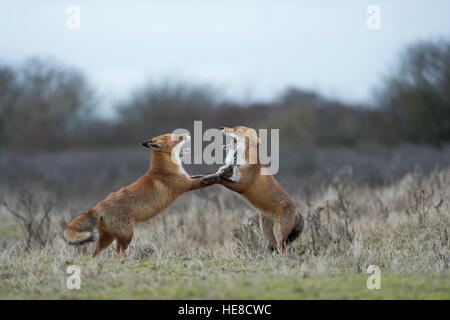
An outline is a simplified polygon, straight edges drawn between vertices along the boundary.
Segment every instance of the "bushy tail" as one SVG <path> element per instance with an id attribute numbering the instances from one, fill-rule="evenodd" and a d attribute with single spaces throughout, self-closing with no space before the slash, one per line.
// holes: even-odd
<path id="1" fill-rule="evenodd" d="M 288 243 L 292 242 L 298 238 L 302 231 L 304 227 L 304 220 L 301 214 L 297 211 L 297 216 L 296 221 L 294 227 L 288 237 L 287 242 Z"/>
<path id="2" fill-rule="evenodd" d="M 97 236 L 93 231 L 96 225 L 97 221 L 94 210 L 93 209 L 89 209 L 81 215 L 73 219 L 67 226 L 64 231 L 63 235 L 65 240 L 70 244 L 81 244 L 95 240 Z"/>

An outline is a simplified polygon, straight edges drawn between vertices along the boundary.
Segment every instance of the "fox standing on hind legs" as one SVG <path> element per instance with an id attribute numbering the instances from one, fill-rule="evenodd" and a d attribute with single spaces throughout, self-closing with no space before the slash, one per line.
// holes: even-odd
<path id="1" fill-rule="evenodd" d="M 204 187 L 199 178 L 195 179 L 189 177 L 183 168 L 180 156 L 183 144 L 190 140 L 190 136 L 186 134 L 164 134 L 142 144 L 151 150 L 151 161 L 149 171 L 133 183 L 111 194 L 97 205 L 71 221 L 64 230 L 64 237 L 69 244 L 78 244 L 94 240 L 93 228 L 96 228 L 99 236 L 93 254 L 95 256 L 108 246 L 116 239 L 116 255 L 125 255 L 125 251 L 132 240 L 135 222 L 147 220 L 156 215 L 166 208 L 181 195 L 186 192 Z"/>
<path id="2" fill-rule="evenodd" d="M 233 148 L 228 152 L 225 163 L 216 174 L 206 175 L 201 181 L 206 185 L 218 183 L 240 194 L 260 211 L 260 227 L 272 250 L 276 248 L 279 253 L 284 253 L 286 244 L 296 239 L 302 231 L 304 224 L 303 218 L 296 208 L 288 193 L 260 162 L 258 155 L 260 141 L 254 129 L 242 126 L 232 128 L 221 128 L 223 134 L 231 139 L 231 144 L 224 146 Z"/>

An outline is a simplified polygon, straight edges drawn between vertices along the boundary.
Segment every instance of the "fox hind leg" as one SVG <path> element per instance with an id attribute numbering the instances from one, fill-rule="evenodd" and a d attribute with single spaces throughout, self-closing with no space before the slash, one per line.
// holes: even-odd
<path id="1" fill-rule="evenodd" d="M 128 221 L 127 223 L 123 223 L 119 232 L 117 232 L 116 239 L 116 248 L 115 255 L 118 256 L 126 256 L 126 251 L 128 247 L 132 240 L 134 231 L 134 225 L 132 221 Z"/>
<path id="2" fill-rule="evenodd" d="M 281 254 L 285 252 L 287 239 L 293 228 L 295 223 L 295 219 L 280 219 L 274 223 L 273 230 L 277 245 L 277 251 Z"/>
<path id="3" fill-rule="evenodd" d="M 131 242 L 132 238 L 132 235 L 131 237 L 119 238 L 116 239 L 116 248 L 115 255 L 118 256 L 126 256 L 126 251 L 128 247 Z"/>
<path id="4" fill-rule="evenodd" d="M 285 243 L 287 239 L 287 235 L 286 238 L 283 234 L 283 230 L 282 225 L 280 222 L 276 222 L 273 227 L 273 231 L 276 241 L 276 246 L 278 253 L 282 254 L 285 250 Z"/>
<path id="5" fill-rule="evenodd" d="M 92 255 L 93 255 L 93 257 L 97 256 L 100 252 L 110 245 L 114 239 L 111 235 L 105 232 L 99 232 L 99 237 L 96 244 L 95 248 Z"/>

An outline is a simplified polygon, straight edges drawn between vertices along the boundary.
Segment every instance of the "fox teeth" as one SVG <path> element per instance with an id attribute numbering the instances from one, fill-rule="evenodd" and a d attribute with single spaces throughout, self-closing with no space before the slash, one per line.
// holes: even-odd
<path id="1" fill-rule="evenodd" d="M 234 147 L 234 146 L 236 143 L 237 142 L 236 139 L 233 138 L 231 142 L 223 146 L 223 148 L 224 150 L 230 148 L 230 147 Z"/>
<path id="2" fill-rule="evenodd" d="M 181 155 L 183 155 L 185 153 L 190 153 L 190 148 L 188 147 L 183 147 L 182 149 L 181 147 L 180 154 Z"/>

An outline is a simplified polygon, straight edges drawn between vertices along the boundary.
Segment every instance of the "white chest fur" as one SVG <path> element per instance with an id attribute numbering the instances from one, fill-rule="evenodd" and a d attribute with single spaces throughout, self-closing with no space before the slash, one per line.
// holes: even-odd
<path id="1" fill-rule="evenodd" d="M 184 141 L 178 144 L 173 148 L 171 157 L 175 164 L 177 164 L 179 173 L 189 177 L 183 166 L 182 159 L 181 161 L 180 155 L 180 151 L 186 141 Z"/>
<path id="2" fill-rule="evenodd" d="M 239 152 L 239 149 L 231 149 L 227 154 L 225 161 L 225 165 L 221 166 L 217 172 L 219 174 L 223 173 L 225 169 L 229 167 L 230 165 L 233 166 L 233 173 L 229 180 L 236 182 L 240 180 L 241 176 L 241 174 L 239 168 L 243 167 L 245 166 L 245 162 L 244 160 L 241 152 Z"/>

